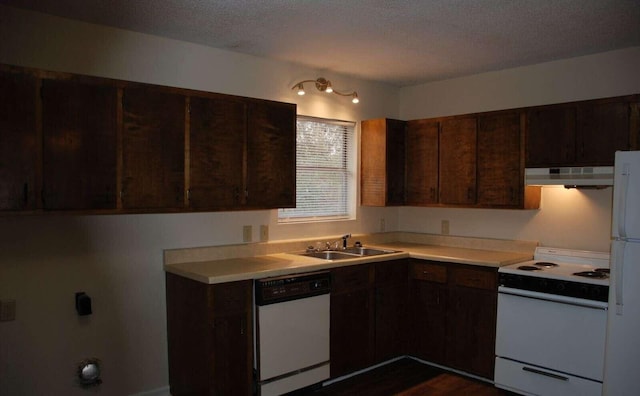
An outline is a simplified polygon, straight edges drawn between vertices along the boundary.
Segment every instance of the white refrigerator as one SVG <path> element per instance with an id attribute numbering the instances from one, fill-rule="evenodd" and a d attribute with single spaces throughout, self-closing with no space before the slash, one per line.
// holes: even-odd
<path id="1" fill-rule="evenodd" d="M 615 175 L 613 196 L 611 271 L 604 381 L 604 396 L 640 396 L 640 151 L 618 151 L 615 158 Z"/>

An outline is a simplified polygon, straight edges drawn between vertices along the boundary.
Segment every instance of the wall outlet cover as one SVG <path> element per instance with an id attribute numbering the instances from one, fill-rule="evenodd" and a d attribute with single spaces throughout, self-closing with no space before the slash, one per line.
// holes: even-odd
<path id="1" fill-rule="evenodd" d="M 243 242 L 251 242 L 252 240 L 252 226 L 250 225 L 246 225 L 244 226 L 243 227 Z"/>

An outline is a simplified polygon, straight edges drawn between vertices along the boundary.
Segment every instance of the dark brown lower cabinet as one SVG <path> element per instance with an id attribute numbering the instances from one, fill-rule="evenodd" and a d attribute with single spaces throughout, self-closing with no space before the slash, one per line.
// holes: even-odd
<path id="1" fill-rule="evenodd" d="M 330 321 L 330 345 L 331 377 L 335 378 L 364 368 L 373 364 L 374 354 L 374 317 L 372 285 L 373 275 L 373 269 L 371 265 L 366 264 L 337 268 L 332 270 L 332 283 Z"/>
<path id="2" fill-rule="evenodd" d="M 253 395 L 252 377 L 253 363 L 252 288 L 252 280 L 209 285 L 172 274 L 167 272 L 166 278 L 168 347 L 170 392 L 173 396 L 186 395 Z"/>
<path id="3" fill-rule="evenodd" d="M 332 270 L 331 315 L 331 377 L 335 378 L 353 372 L 406 353 L 407 273 L 408 260 L 392 260 L 378 263 L 337 268 Z"/>
<path id="4" fill-rule="evenodd" d="M 410 333 L 409 354 L 428 361 L 457 369 L 489 379 L 493 379 L 494 369 L 494 356 L 497 301 L 497 268 L 455 264 L 418 260 L 411 260 L 410 269 L 410 297 L 411 313 L 409 325 Z"/>
<path id="5" fill-rule="evenodd" d="M 408 296 L 407 289 L 407 275 L 408 261 L 403 259 L 375 263 L 375 347 L 374 352 L 375 362 L 380 362 L 406 354 L 406 330 L 407 300 Z"/>
<path id="6" fill-rule="evenodd" d="M 493 379 L 494 374 L 496 309 L 497 305 L 497 295 L 494 291 L 454 286 L 449 290 L 449 306 L 447 314 L 446 360 L 447 365 L 485 378 Z"/>

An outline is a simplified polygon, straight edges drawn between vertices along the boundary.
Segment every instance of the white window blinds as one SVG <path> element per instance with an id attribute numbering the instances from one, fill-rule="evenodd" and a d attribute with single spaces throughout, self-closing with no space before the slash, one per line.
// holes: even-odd
<path id="1" fill-rule="evenodd" d="M 295 221 L 324 221 L 334 219 L 350 218 L 352 205 L 352 186 L 354 178 L 353 171 L 353 148 L 354 123 L 300 116 L 297 119 L 296 208 L 279 210 L 279 218 L 280 222 Z"/>

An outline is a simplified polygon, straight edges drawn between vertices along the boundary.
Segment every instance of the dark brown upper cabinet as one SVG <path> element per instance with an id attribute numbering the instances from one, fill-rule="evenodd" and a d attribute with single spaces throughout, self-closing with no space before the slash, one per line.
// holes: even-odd
<path id="1" fill-rule="evenodd" d="M 523 140 L 523 130 L 520 123 L 524 121 L 519 111 L 508 113 L 496 113 L 488 115 L 482 115 L 478 117 L 478 155 L 477 204 L 482 205 L 500 207 L 517 207 L 523 201 L 523 170 L 522 161 L 524 149 Z"/>
<path id="2" fill-rule="evenodd" d="M 456 118 L 444 119 L 441 123 L 439 158 L 439 188 L 440 196 L 439 200 L 440 204 L 459 205 L 472 205 L 476 203 L 476 168 L 477 134 L 476 117 Z"/>
<path id="3" fill-rule="evenodd" d="M 296 172 L 296 105 L 229 95 L 18 67 L 0 64 L 0 153 L 3 157 L 0 161 L 0 211 L 58 211 L 100 213 L 152 213 L 283 208 L 295 206 Z"/>
<path id="4" fill-rule="evenodd" d="M 246 150 L 247 167 L 246 174 L 245 198 L 246 206 L 250 208 L 288 208 L 295 207 L 296 189 L 296 105 L 276 102 L 252 100 L 248 102 L 247 115 L 248 132 Z"/>
<path id="5" fill-rule="evenodd" d="M 429 120 L 413 120 L 406 123 L 406 197 L 405 204 L 418 206 L 438 203 L 439 159 L 439 132 L 440 122 Z"/>
<path id="6" fill-rule="evenodd" d="M 404 204 L 405 194 L 405 122 L 391 119 L 362 120 L 361 130 L 361 204 L 368 206 L 391 206 Z"/>
<path id="7" fill-rule="evenodd" d="M 246 106 L 245 101 L 221 98 L 190 97 L 189 180 L 189 206 L 193 209 L 205 209 L 234 208 L 242 205 L 244 198 L 244 177 L 245 171 L 244 162 L 247 125 L 246 120 Z"/>
<path id="8" fill-rule="evenodd" d="M 579 132 L 576 137 L 576 162 L 580 164 L 598 166 L 614 165 L 616 150 L 632 150 L 630 124 L 631 104 L 627 102 L 607 101 L 590 102 L 578 103 L 577 110 L 577 128 Z"/>
<path id="9" fill-rule="evenodd" d="M 116 145 L 117 141 L 117 90 L 116 86 L 90 84 L 71 80 L 54 80 L 44 79 L 42 83 L 43 180 L 43 209 L 56 210 L 116 209 L 117 155 Z"/>
<path id="10" fill-rule="evenodd" d="M 637 149 L 638 129 L 633 127 L 633 111 L 638 96 L 611 98 L 529 108 L 527 112 L 526 155 L 526 167 L 579 166 L 613 166 L 615 151 Z"/>
<path id="11" fill-rule="evenodd" d="M 121 197 L 123 209 L 156 210 L 184 208 L 185 183 L 184 168 L 185 142 L 184 132 L 185 118 L 185 96 L 150 86 L 133 86 L 124 88 L 122 101 L 123 109 L 122 152 L 122 165 L 123 169 Z"/>
<path id="12" fill-rule="evenodd" d="M 40 137 L 38 130 L 38 93 L 39 81 L 32 75 L 0 69 L 0 210 L 15 211 L 32 210 L 38 208 L 39 204 L 41 148 Z"/>

